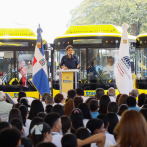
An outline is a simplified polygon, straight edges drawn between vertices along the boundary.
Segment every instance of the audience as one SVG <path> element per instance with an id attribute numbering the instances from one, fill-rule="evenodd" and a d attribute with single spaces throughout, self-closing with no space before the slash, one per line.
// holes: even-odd
<path id="1" fill-rule="evenodd" d="M 78 105 L 82 103 L 83 103 L 83 98 L 79 96 L 76 97 L 75 96 L 73 101 L 74 101 L 75 108 L 78 108 Z"/>
<path id="2" fill-rule="evenodd" d="M 89 102 L 90 104 L 89 108 L 90 106 L 90 111 L 92 118 L 97 118 L 98 114 L 99 116 L 98 107 L 98 101 L 96 100 L 92 100 Z"/>
<path id="3" fill-rule="evenodd" d="M 142 108 L 140 111 L 146 120 L 147 122 L 147 108 Z"/>
<path id="4" fill-rule="evenodd" d="M 26 97 L 26 93 L 24 91 L 20 91 L 18 94 L 18 99 L 17 100 L 19 104 L 21 98 Z"/>
<path id="5" fill-rule="evenodd" d="M 38 143 L 36 147 L 58 147 L 53 144 L 54 143 L 49 142 L 40 142 L 42 143 Z"/>
<path id="6" fill-rule="evenodd" d="M 31 120 L 27 119 L 27 117 L 28 111 L 26 106 L 25 105 L 21 105 L 21 107 L 20 105 L 18 109 L 20 110 L 23 123 L 23 125 L 27 127 L 28 129 L 30 126 Z"/>
<path id="7" fill-rule="evenodd" d="M 10 111 L 9 116 L 9 121 L 10 123 L 12 119 L 16 118 L 19 119 L 23 124 L 23 119 L 22 119 L 20 110 L 16 108 L 14 108 Z M 27 137 L 29 133 L 29 132 L 28 128 L 23 125 L 22 135 L 23 137 Z"/>
<path id="8" fill-rule="evenodd" d="M 79 139 L 83 140 L 91 136 L 90 133 L 86 128 L 82 127 L 78 129 L 77 130 L 75 134 L 76 138 Z M 91 144 L 86 144 L 88 145 L 84 145 L 83 147 L 91 147 Z"/>
<path id="9" fill-rule="evenodd" d="M 72 89 L 70 91 L 69 89 L 67 93 L 67 97 L 68 101 L 70 99 L 74 100 L 73 99 L 76 95 L 76 90 Z"/>
<path id="10" fill-rule="evenodd" d="M 46 105 L 45 111 L 47 114 L 51 112 L 51 109 L 54 107 L 51 105 Z"/>
<path id="11" fill-rule="evenodd" d="M 99 114 L 106 114 L 107 112 L 107 107 L 110 101 L 110 98 L 106 95 L 102 95 L 100 99 L 100 103 Z"/>
<path id="12" fill-rule="evenodd" d="M 51 97 L 49 93 L 45 92 L 42 97 L 41 100 L 44 108 L 44 110 L 47 104 L 46 102 L 47 98 L 50 99 L 50 97 Z M 53 97 L 51 103 L 52 105 L 53 102 Z"/>
<path id="13" fill-rule="evenodd" d="M 79 108 L 82 112 L 83 116 L 83 122 L 85 128 L 87 123 L 88 121 L 88 120 L 92 118 L 91 115 L 88 105 L 85 103 L 81 103 L 80 105 L 79 103 Z"/>
<path id="14" fill-rule="evenodd" d="M 21 134 L 19 130 L 15 128 L 6 128 L 0 131 L 0 146 L 3 147 L 19 147 L 21 144 Z"/>
<path id="15" fill-rule="evenodd" d="M 0 146 L 7 147 L 15 147 L 19 146 L 28 147 L 48 147 L 46 146 L 55 147 L 75 147 L 79 146 L 88 147 L 93 147 L 97 146 L 106 147 L 127 147 L 145 147 L 147 143 L 146 139 L 147 135 L 147 128 L 146 124 L 147 120 L 147 103 L 146 94 L 144 93 L 139 94 L 138 89 L 133 89 L 129 94 L 129 96 L 125 94 L 119 94 L 115 97 L 115 89 L 111 86 L 108 91 L 106 96 L 103 88 L 97 88 L 95 92 L 95 97 L 89 97 L 85 102 L 84 91 L 82 88 L 73 89 L 69 90 L 66 103 L 63 106 L 64 99 L 63 95 L 59 93 L 54 98 L 48 93 L 44 93 L 42 97 L 42 102 L 36 99 L 32 101 L 29 114 L 28 107 L 29 107 L 25 92 L 21 91 L 19 93 L 18 103 L 12 109 L 12 104 L 7 103 L 5 94 L 0 90 L 0 111 L 1 116 L 7 114 L 8 118 L 8 122 L 4 122 L 3 118 L 1 123 L 0 121 Z M 136 104 L 136 99 L 138 96 L 138 107 Z M 1 109 L 4 107 L 3 111 Z M 7 106 L 9 107 L 5 108 Z"/>
<path id="16" fill-rule="evenodd" d="M 62 147 L 77 147 L 77 141 L 76 137 L 72 134 L 66 134 L 62 137 L 61 144 L 62 142 Z"/>
<path id="17" fill-rule="evenodd" d="M 13 106 L 12 104 L 6 102 L 6 96 L 4 92 L 2 91 L 0 91 L 0 114 L 9 114 L 9 113 Z"/>
<path id="18" fill-rule="evenodd" d="M 37 100 L 33 100 L 31 104 L 31 106 L 29 114 L 28 119 L 32 120 L 35 116 L 36 117 L 39 112 L 44 112 L 44 108 L 42 103 L 40 102 L 42 101 Z"/>
<path id="19" fill-rule="evenodd" d="M 59 93 L 55 95 L 57 96 L 54 97 L 54 102 L 53 106 L 55 106 L 57 104 L 61 105 L 62 106 L 63 106 L 64 98 L 62 94 Z"/>
<path id="20" fill-rule="evenodd" d="M 118 109 L 118 104 L 115 102 L 110 102 L 108 105 L 108 113 L 111 112 L 116 113 L 117 115 Z"/>
<path id="21" fill-rule="evenodd" d="M 51 130 L 50 126 L 46 123 L 43 122 L 39 124 L 34 126 L 31 130 L 30 140 L 31 139 L 33 141 L 34 147 L 36 147 L 36 145 L 40 142 L 52 142 L 52 137 Z"/>
<path id="22" fill-rule="evenodd" d="M 81 88 L 77 88 L 76 91 L 76 97 L 79 97 L 77 96 L 81 97 L 82 97 L 82 98 L 85 103 L 84 90 Z"/>
<path id="23" fill-rule="evenodd" d="M 45 97 L 44 95 L 45 100 L 45 104 L 48 105 L 52 105 L 54 101 L 52 96 L 48 93 L 46 93 Z"/>
<path id="24" fill-rule="evenodd" d="M 102 88 L 97 88 L 95 92 L 95 97 L 99 102 L 101 97 L 103 95 L 105 95 L 104 89 Z"/>
<path id="25" fill-rule="evenodd" d="M 72 110 L 70 117 L 72 123 L 72 127 L 71 132 L 74 134 L 77 129 L 81 127 L 84 127 L 83 120 L 83 115 L 80 109 L 76 108 Z"/>
<path id="26" fill-rule="evenodd" d="M 55 112 L 50 112 L 52 113 L 47 114 L 44 119 L 44 122 L 48 124 L 51 128 L 52 133 L 53 137 L 52 142 L 53 143 L 58 147 L 61 147 L 61 141 L 62 135 L 60 134 L 62 127 L 61 121 L 60 114 L 59 114 Z"/>
<path id="27" fill-rule="evenodd" d="M 105 132 L 104 125 L 103 121 L 101 119 L 95 118 L 94 119 L 90 119 L 87 123 L 86 128 L 88 128 L 90 130 L 91 134 L 92 135 L 100 133 L 104 133 Z"/>
<path id="28" fill-rule="evenodd" d="M 68 115 L 66 116 L 70 117 L 71 112 L 75 107 L 74 103 L 72 99 L 70 99 L 65 103 L 64 107 L 64 111 L 65 115 Z"/>
<path id="29" fill-rule="evenodd" d="M 31 133 L 31 129 L 36 125 L 38 125 L 38 124 L 43 122 L 43 119 L 39 117 L 34 117 L 31 122 L 29 129 L 29 133 L 28 137 L 30 137 Z"/>
<path id="30" fill-rule="evenodd" d="M 144 93 L 140 94 L 139 93 L 138 100 L 138 106 L 141 108 L 144 104 L 144 102 L 146 98 L 146 94 Z"/>
<path id="31" fill-rule="evenodd" d="M 121 95 L 122 94 L 118 94 L 116 98 L 116 102 L 118 103 L 119 99 Z"/>
<path id="32" fill-rule="evenodd" d="M 64 111 L 63 106 L 62 106 L 58 104 L 57 104 L 52 108 L 51 112 L 57 112 L 57 113 L 61 115 L 59 116 L 63 116 L 65 114 Z"/>
<path id="33" fill-rule="evenodd" d="M 135 98 L 137 98 L 139 94 L 139 93 L 138 89 L 133 89 L 129 94 L 129 96 L 131 96 Z"/>
<path id="34" fill-rule="evenodd" d="M 129 96 L 126 100 L 127 105 L 129 110 L 133 110 L 131 109 L 138 111 L 140 111 L 140 109 L 136 107 L 136 100 L 133 96 Z"/>
<path id="35" fill-rule="evenodd" d="M 37 115 L 37 117 L 40 117 L 44 119 L 44 118 L 46 115 L 46 113 L 44 112 L 39 112 Z"/>
<path id="36" fill-rule="evenodd" d="M 21 105 L 25 105 L 27 108 L 30 107 L 29 103 L 27 98 L 24 97 L 20 99 L 20 103 Z"/>
<path id="37" fill-rule="evenodd" d="M 114 135 L 109 133 L 108 130 L 109 125 L 108 118 L 106 115 L 102 114 L 100 114 L 100 116 L 99 114 L 97 118 L 100 119 L 104 122 L 104 127 L 105 131 L 106 139 L 111 141 L 113 144 L 114 146 L 116 143 L 116 142 L 114 138 Z"/>
<path id="38" fill-rule="evenodd" d="M 107 92 L 107 94 L 109 97 L 111 102 L 116 102 L 116 99 L 114 98 L 115 94 L 115 89 L 112 87 L 110 87 Z"/>
<path id="39" fill-rule="evenodd" d="M 61 117 L 62 131 L 63 135 L 66 134 L 71 133 L 71 121 L 69 117 L 64 115 Z"/>
<path id="40" fill-rule="evenodd" d="M 0 122 L 0 131 L 3 129 L 7 128 L 11 128 L 11 125 L 7 122 Z"/>
<path id="41" fill-rule="evenodd" d="M 117 113 L 120 116 L 123 114 L 124 111 L 126 110 L 128 110 L 128 106 L 124 104 L 123 104 L 119 107 L 118 113 Z M 120 117 L 119 118 L 120 118 Z M 120 119 L 119 119 L 120 120 Z"/>
<path id="42" fill-rule="evenodd" d="M 131 111 L 126 111 L 123 113 L 121 118 L 119 122 L 116 126 L 114 130 L 114 133 L 116 137 L 117 143 L 115 146 L 116 147 L 145 147 L 147 144 L 147 126 L 145 118 L 141 114 L 140 112 L 133 110 L 129 110 Z"/>
<path id="43" fill-rule="evenodd" d="M 117 115 L 114 113 L 107 113 L 108 121 L 109 122 L 108 131 L 110 134 L 113 134 L 113 131 L 115 127 L 119 121 Z"/>
<path id="44" fill-rule="evenodd" d="M 21 146 L 24 147 L 34 147 L 34 145 L 32 141 L 33 140 L 31 140 L 28 138 L 21 138 Z"/>
<path id="45" fill-rule="evenodd" d="M 126 104 L 126 100 L 128 97 L 129 96 L 125 94 L 121 94 L 119 99 L 118 102 L 118 106 L 123 105 L 121 104 Z"/>

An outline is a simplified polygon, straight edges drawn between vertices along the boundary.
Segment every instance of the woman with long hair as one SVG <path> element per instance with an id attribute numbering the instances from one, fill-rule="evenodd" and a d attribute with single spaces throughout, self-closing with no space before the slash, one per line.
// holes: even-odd
<path id="1" fill-rule="evenodd" d="M 44 108 L 43 105 L 40 100 L 33 100 L 31 104 L 31 106 L 29 114 L 28 119 L 32 120 L 35 116 L 36 117 L 39 112 L 44 112 Z"/>
<path id="2" fill-rule="evenodd" d="M 86 125 L 90 118 L 91 119 L 92 118 L 91 115 L 88 105 L 85 103 L 81 103 L 80 105 L 79 103 L 79 108 L 82 112 L 83 116 L 83 121 L 85 128 L 86 126 Z"/>
<path id="3" fill-rule="evenodd" d="M 123 105 L 121 104 L 126 104 L 126 100 L 128 97 L 128 95 L 126 94 L 121 94 L 121 95 L 118 101 L 118 106 Z"/>
<path id="4" fill-rule="evenodd" d="M 114 133 L 116 137 L 117 143 L 114 147 L 146 147 L 147 145 L 147 126 L 146 121 L 142 114 L 141 113 L 134 110 L 128 110 L 130 111 L 125 111 L 122 115 L 122 116 L 119 122 L 116 126 L 114 130 Z"/>
<path id="5" fill-rule="evenodd" d="M 33 142 L 34 143 L 34 147 L 36 147 L 36 145 L 40 142 L 52 142 L 52 137 L 51 130 L 50 126 L 46 123 L 43 122 L 39 124 L 34 126 L 31 130 L 31 133 L 30 138 Z"/>
<path id="6" fill-rule="evenodd" d="M 75 133 L 76 130 L 80 127 L 84 127 L 83 120 L 83 115 L 80 109 L 78 108 L 76 108 L 72 110 L 70 117 L 72 123 L 72 127 L 71 132 L 74 133 Z"/>
<path id="7" fill-rule="evenodd" d="M 70 99 L 65 103 L 64 107 L 64 111 L 66 116 L 70 117 L 71 112 L 75 107 L 74 103 L 72 99 Z"/>
<path id="8" fill-rule="evenodd" d="M 110 100 L 109 96 L 105 95 L 102 95 L 100 99 L 100 103 L 99 114 L 106 114 L 107 112 L 107 107 L 110 101 Z"/>
<path id="9" fill-rule="evenodd" d="M 61 117 L 62 131 L 63 135 L 69 133 L 71 133 L 71 121 L 69 117 L 65 115 L 64 115 L 62 116 Z"/>

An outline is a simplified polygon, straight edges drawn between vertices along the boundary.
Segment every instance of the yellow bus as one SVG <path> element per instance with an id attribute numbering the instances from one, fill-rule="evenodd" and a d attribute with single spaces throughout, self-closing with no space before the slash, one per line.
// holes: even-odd
<path id="1" fill-rule="evenodd" d="M 147 34 L 141 34 L 137 36 L 136 43 L 136 66 L 135 70 L 136 68 L 135 74 L 136 72 L 136 88 L 138 88 L 140 93 L 146 93 L 147 95 L 147 89 L 146 91 L 147 87 Z"/>
<path id="2" fill-rule="evenodd" d="M 120 42 L 122 34 L 122 28 L 117 26 L 111 25 L 84 25 L 82 26 L 73 26 L 69 27 L 63 36 L 56 37 L 54 40 L 54 48 L 52 51 L 52 57 L 51 55 L 52 61 L 52 70 L 51 68 L 52 74 L 52 78 L 53 96 L 55 96 L 55 94 L 59 93 L 59 76 L 56 70 L 60 68 L 61 57 L 62 58 L 65 54 L 66 56 L 66 51 L 65 49 L 67 45 L 72 45 L 74 49 L 73 55 L 77 56 L 80 66 L 80 71 L 78 75 L 78 81 L 79 87 L 83 88 L 84 90 L 85 96 L 94 96 L 95 94 L 95 89 L 101 87 L 99 88 L 104 88 L 106 90 L 111 87 L 112 87 L 116 88 L 115 77 L 115 65 L 117 60 Z M 130 52 L 132 73 L 134 74 L 135 72 L 135 49 L 136 37 L 134 36 L 129 35 Z M 112 60 L 112 67 L 109 67 L 110 57 Z"/>
<path id="3" fill-rule="evenodd" d="M 37 41 L 37 37 L 35 33 L 30 29 L 26 28 L 0 28 L 0 73 L 3 84 L 1 85 L 0 86 L 0 90 L 10 94 L 13 97 L 18 97 L 18 92 L 21 91 L 25 91 L 27 95 L 27 97 L 30 97 L 39 98 L 39 94 L 36 90 L 32 83 L 31 84 L 32 74 L 33 60 L 36 42 Z M 46 42 L 47 41 L 43 40 L 44 49 L 46 50 L 47 48 Z M 27 79 L 23 81 L 24 74 Z"/>

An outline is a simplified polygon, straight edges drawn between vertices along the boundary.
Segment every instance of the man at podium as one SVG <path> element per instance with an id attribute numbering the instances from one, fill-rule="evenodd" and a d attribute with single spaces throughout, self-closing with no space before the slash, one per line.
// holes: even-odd
<path id="1" fill-rule="evenodd" d="M 66 55 L 62 57 L 60 67 L 63 69 L 75 69 L 79 68 L 79 65 L 78 60 L 76 56 L 72 54 L 73 52 L 73 47 L 70 45 L 69 44 L 66 48 L 67 55 Z"/>

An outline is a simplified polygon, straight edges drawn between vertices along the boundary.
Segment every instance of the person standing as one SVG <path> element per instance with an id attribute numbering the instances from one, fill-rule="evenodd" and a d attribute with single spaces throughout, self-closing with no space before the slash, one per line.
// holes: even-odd
<path id="1" fill-rule="evenodd" d="M 77 57 L 74 55 L 73 54 L 73 47 L 70 45 L 69 44 L 66 48 L 67 55 L 66 55 L 62 57 L 60 67 L 63 69 L 75 69 L 79 68 L 79 65 Z"/>

